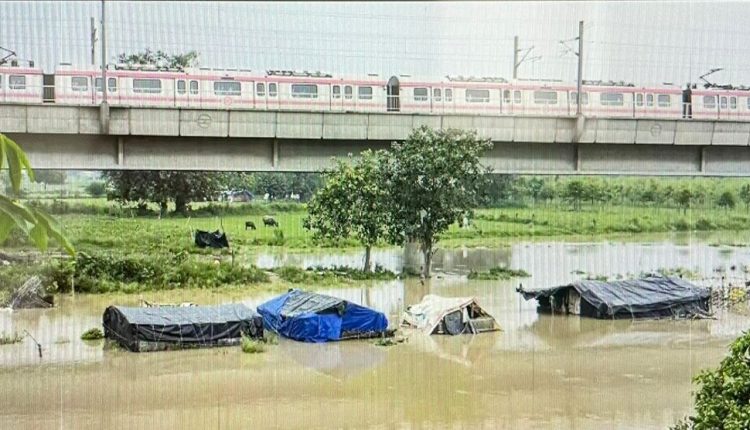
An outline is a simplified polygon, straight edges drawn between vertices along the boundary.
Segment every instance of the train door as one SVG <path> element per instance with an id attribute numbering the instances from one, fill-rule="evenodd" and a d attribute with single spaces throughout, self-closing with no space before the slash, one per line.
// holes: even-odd
<path id="1" fill-rule="evenodd" d="M 179 107 L 186 107 L 190 105 L 188 90 L 188 83 L 186 79 L 182 78 L 174 79 L 173 85 L 174 91 L 174 106 Z"/>
<path id="2" fill-rule="evenodd" d="M 255 82 L 255 101 L 254 105 L 256 109 L 265 110 L 268 108 L 267 103 L 267 87 L 266 82 Z"/>
<path id="3" fill-rule="evenodd" d="M 444 112 L 449 113 L 455 113 L 455 109 L 453 103 L 453 88 L 443 88 L 443 104 Z"/>
<path id="4" fill-rule="evenodd" d="M 432 88 L 432 99 L 431 104 L 433 113 L 437 113 L 442 114 L 444 111 L 443 93 L 441 88 Z"/>
<path id="5" fill-rule="evenodd" d="M 335 85 L 331 85 L 330 94 L 330 111 L 342 111 L 343 109 L 342 86 L 338 84 L 333 84 Z"/>
<path id="6" fill-rule="evenodd" d="M 342 111 L 355 111 L 354 88 L 352 85 L 348 85 L 343 85 L 343 94 Z"/>
<path id="7" fill-rule="evenodd" d="M 53 103 L 55 100 L 55 78 L 54 74 L 43 74 L 43 90 L 42 94 L 43 94 L 42 98 L 44 103 Z"/>
<path id="8" fill-rule="evenodd" d="M 279 93 L 278 89 L 279 87 L 278 83 L 274 82 L 267 82 L 267 96 L 266 103 L 267 109 L 272 110 L 279 110 Z"/>
<path id="9" fill-rule="evenodd" d="M 501 112 L 508 115 L 513 114 L 513 108 L 511 90 L 509 89 L 501 89 Z"/>
<path id="10" fill-rule="evenodd" d="M 188 106 L 193 107 L 201 107 L 201 101 L 200 84 L 197 79 L 187 79 L 188 91 Z"/>
<path id="11" fill-rule="evenodd" d="M 396 76 L 392 76 L 389 80 L 387 84 L 387 104 L 386 102 L 388 112 L 400 112 L 400 86 L 398 78 Z"/>

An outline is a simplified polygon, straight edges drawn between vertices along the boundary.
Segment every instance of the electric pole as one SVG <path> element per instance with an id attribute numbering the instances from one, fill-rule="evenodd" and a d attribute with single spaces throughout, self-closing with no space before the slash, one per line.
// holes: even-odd
<path id="1" fill-rule="evenodd" d="M 109 108 L 107 98 L 108 89 L 106 72 L 107 68 L 106 51 L 105 3 L 105 0 L 101 0 L 101 43 L 102 93 L 102 101 L 100 107 L 100 124 L 103 134 L 109 134 Z"/>
<path id="2" fill-rule="evenodd" d="M 581 116 L 581 106 L 582 96 L 581 92 L 582 88 L 582 82 L 583 60 L 583 43 L 584 25 L 584 21 L 579 21 L 578 50 L 578 61 L 577 84 L 577 110 L 576 112 L 577 116 Z"/>
<path id="3" fill-rule="evenodd" d="M 91 54 L 91 64 L 95 66 L 95 47 L 97 39 L 95 22 L 95 18 L 91 16 L 90 21 L 90 32 Z"/>
<path id="4" fill-rule="evenodd" d="M 518 36 L 514 36 L 514 42 L 513 79 L 517 79 L 517 72 L 518 68 L 523 62 L 528 60 L 533 62 L 541 59 L 541 56 L 536 56 L 527 58 L 528 56 L 534 48 L 534 46 L 527 48 L 523 49 L 519 49 L 519 40 Z M 524 56 L 519 60 L 518 56 L 524 50 Z"/>

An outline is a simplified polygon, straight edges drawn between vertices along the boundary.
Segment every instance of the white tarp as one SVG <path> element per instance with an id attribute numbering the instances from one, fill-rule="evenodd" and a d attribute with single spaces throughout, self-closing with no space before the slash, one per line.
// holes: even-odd
<path id="1" fill-rule="evenodd" d="M 404 313 L 402 320 L 402 325 L 414 327 L 424 331 L 428 334 L 432 334 L 440 322 L 446 315 L 459 310 L 463 310 L 464 316 L 463 321 L 468 321 L 467 309 L 470 305 L 474 304 L 477 308 L 481 308 L 474 297 L 443 297 L 435 295 L 426 295 L 420 303 L 410 306 Z"/>

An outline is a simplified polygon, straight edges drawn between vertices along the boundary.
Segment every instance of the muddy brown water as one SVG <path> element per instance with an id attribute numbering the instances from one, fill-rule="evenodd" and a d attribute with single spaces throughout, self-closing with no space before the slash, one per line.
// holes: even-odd
<path id="1" fill-rule="evenodd" d="M 534 303 L 523 301 L 515 291 L 518 281 L 469 281 L 457 274 L 502 264 L 526 270 L 534 276 L 519 281 L 531 286 L 550 285 L 578 277 L 576 270 L 607 275 L 680 266 L 708 274 L 723 266 L 727 271 L 750 262 L 750 248 L 711 247 L 703 243 L 650 242 L 646 243 L 522 243 L 498 250 L 451 250 L 436 258 L 439 276 L 422 286 L 419 281 L 392 281 L 357 287 L 329 289 L 324 291 L 386 312 L 393 324 L 405 305 L 417 302 L 427 293 L 454 296 L 474 295 L 498 320 L 504 331 L 476 336 L 440 337 L 407 331 L 408 342 L 389 348 L 378 347 L 365 340 L 313 345 L 284 340 L 259 355 L 242 354 L 239 347 L 137 354 L 103 348 L 101 342 L 86 343 L 78 338 L 83 331 L 101 323 L 101 313 L 114 299 L 120 304 L 137 304 L 139 296 L 91 296 L 61 297 L 57 309 L 0 312 L 0 332 L 30 331 L 43 346 L 43 358 L 38 357 L 35 344 L 28 338 L 19 344 L 0 346 L 0 429 L 328 429 L 332 428 L 389 429 L 664 429 L 691 410 L 692 377 L 703 368 L 715 366 L 725 354 L 727 344 L 750 325 L 749 318 L 729 311 L 718 312 L 716 320 L 686 321 L 604 321 L 537 314 Z M 170 293 L 173 301 L 188 300 L 203 304 L 239 301 L 255 306 L 271 296 L 267 293 L 194 291 Z M 324 255 L 277 254 L 256 257 L 277 264 L 348 264 L 362 257 L 358 254 Z M 398 267 L 411 257 L 395 251 L 380 251 L 374 257 L 381 265 Z"/>

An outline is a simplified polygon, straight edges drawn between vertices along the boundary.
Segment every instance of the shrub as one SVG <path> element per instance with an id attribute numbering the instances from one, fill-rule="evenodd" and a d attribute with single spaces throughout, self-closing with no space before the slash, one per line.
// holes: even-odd
<path id="1" fill-rule="evenodd" d="M 261 353 L 266 351 L 266 348 L 264 342 L 247 337 L 243 336 L 241 340 L 241 348 L 244 353 Z"/>
<path id="2" fill-rule="evenodd" d="M 273 239 L 269 240 L 268 243 L 271 246 L 282 246 L 284 245 L 286 241 L 284 237 L 283 230 L 282 230 L 278 228 L 273 230 L 273 235 L 274 235 Z"/>
<path id="3" fill-rule="evenodd" d="M 718 368 L 713 370 L 704 370 L 694 380 L 701 386 L 695 394 L 695 415 L 683 420 L 673 427 L 672 430 L 702 429 L 746 429 L 750 428 L 750 380 L 750 332 L 746 332 L 730 345 L 730 354 L 722 360 Z"/>
<path id="4" fill-rule="evenodd" d="M 17 343 L 21 342 L 23 340 L 24 336 L 17 333 L 9 334 L 1 333 L 0 336 L 0 345 L 5 345 Z"/>
<path id="5" fill-rule="evenodd" d="M 103 339 L 104 335 L 101 329 L 97 328 L 91 328 L 82 334 L 81 337 L 82 340 L 96 340 Z"/>
<path id="6" fill-rule="evenodd" d="M 93 197 L 99 197 L 103 196 L 106 192 L 106 187 L 104 182 L 93 182 L 89 184 L 86 188 L 86 192 Z"/>
<path id="7" fill-rule="evenodd" d="M 492 268 L 488 271 L 481 272 L 472 270 L 468 275 L 468 279 L 475 280 L 507 280 L 516 277 L 528 277 L 531 275 L 522 269 L 512 269 L 499 266 Z"/>

